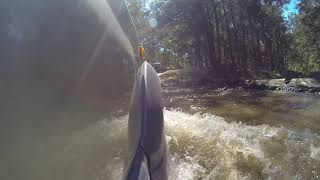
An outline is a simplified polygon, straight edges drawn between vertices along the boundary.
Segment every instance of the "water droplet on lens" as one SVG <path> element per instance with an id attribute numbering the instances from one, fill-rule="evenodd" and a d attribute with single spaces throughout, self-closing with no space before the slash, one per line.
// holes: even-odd
<path id="1" fill-rule="evenodd" d="M 156 28 L 158 23 L 157 24 L 157 20 L 155 18 L 151 18 L 149 21 L 150 25 L 152 28 Z"/>

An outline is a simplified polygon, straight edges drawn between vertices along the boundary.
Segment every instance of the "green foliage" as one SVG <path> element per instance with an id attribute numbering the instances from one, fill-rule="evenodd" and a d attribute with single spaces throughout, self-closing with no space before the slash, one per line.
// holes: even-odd
<path id="1" fill-rule="evenodd" d="M 245 74 L 262 71 L 277 72 L 284 72 L 288 70 L 303 72 L 319 71 L 320 65 L 320 4 L 319 0 L 302 0 L 299 4 L 299 15 L 293 16 L 289 21 L 285 21 L 283 17 L 283 6 L 291 0 L 176 0 L 159 0 L 155 1 L 147 8 L 142 5 L 146 3 L 142 0 L 132 0 L 130 4 L 130 8 L 134 15 L 136 23 L 142 38 L 142 43 L 146 46 L 148 57 L 152 62 L 159 61 L 165 66 L 171 68 L 191 67 L 196 68 L 206 68 L 214 70 L 224 69 L 226 73 Z M 152 28 L 149 24 L 151 18 L 157 19 L 157 26 Z"/>
<path id="2" fill-rule="evenodd" d="M 296 71 L 308 73 L 320 70 L 320 2 L 316 0 L 302 0 L 299 5 L 300 9 L 300 14 L 295 16 L 291 17 L 291 23 L 293 26 L 293 30 L 290 34 L 290 50 L 287 55 L 291 60 L 289 67 L 289 69 Z"/>
<path id="3" fill-rule="evenodd" d="M 195 67 L 204 67 L 213 69 L 217 69 L 223 67 L 232 72 L 240 70 L 245 71 L 252 69 L 263 68 L 272 70 L 277 69 L 279 70 L 285 68 L 285 53 L 287 45 L 286 26 L 282 16 L 282 7 L 286 1 L 279 1 L 266 0 L 262 1 L 250 0 L 204 0 L 200 1 L 196 0 L 160 0 L 152 5 L 151 12 L 159 21 L 155 36 L 158 41 L 159 49 L 159 57 L 171 61 L 175 61 L 179 64 L 190 64 Z"/>

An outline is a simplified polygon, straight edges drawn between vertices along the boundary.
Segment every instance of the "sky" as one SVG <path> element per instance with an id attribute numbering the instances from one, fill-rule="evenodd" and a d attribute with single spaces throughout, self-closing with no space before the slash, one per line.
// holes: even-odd
<path id="1" fill-rule="evenodd" d="M 150 8 L 150 4 L 154 1 L 156 0 L 147 0 L 145 1 L 146 3 L 147 8 Z"/>
<path id="2" fill-rule="evenodd" d="M 299 1 L 301 0 L 291 0 L 291 2 L 287 5 L 285 6 L 283 15 L 285 19 L 289 19 L 287 18 L 291 15 L 289 14 L 293 14 L 291 13 L 297 14 L 298 12 L 297 3 L 301 2 Z"/>

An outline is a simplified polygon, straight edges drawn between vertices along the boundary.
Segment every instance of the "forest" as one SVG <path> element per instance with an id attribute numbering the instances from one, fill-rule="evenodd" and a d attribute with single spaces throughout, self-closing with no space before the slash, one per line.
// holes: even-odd
<path id="1" fill-rule="evenodd" d="M 297 2 L 298 14 L 292 14 L 286 19 L 283 15 L 286 6 L 291 0 L 165 0 L 159 0 L 149 3 L 142 0 L 132 0 L 128 2 L 133 21 L 137 28 L 138 35 L 135 35 L 133 26 L 129 19 L 128 12 L 123 8 L 119 17 L 131 40 L 137 46 L 141 43 L 147 50 L 147 58 L 152 62 L 159 62 L 168 69 L 173 69 L 187 67 L 193 69 L 200 68 L 240 75 L 255 74 L 261 72 L 279 73 L 285 75 L 292 72 L 306 75 L 320 70 L 320 0 L 302 0 Z"/>

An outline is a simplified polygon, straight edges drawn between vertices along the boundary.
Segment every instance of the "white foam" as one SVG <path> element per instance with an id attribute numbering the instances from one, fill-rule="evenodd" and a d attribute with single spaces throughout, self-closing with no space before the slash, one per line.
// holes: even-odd
<path id="1" fill-rule="evenodd" d="M 310 156 L 310 157 L 316 160 L 320 161 L 320 147 L 317 147 L 312 144 L 311 143 L 310 151 L 311 149 Z"/>
<path id="2" fill-rule="evenodd" d="M 269 125 L 251 126 L 240 123 L 228 123 L 223 118 L 209 114 L 202 115 L 198 114 L 191 115 L 177 110 L 165 110 L 164 113 L 167 140 L 169 151 L 168 171 L 170 180 L 207 179 L 255 179 L 262 178 L 256 175 L 262 174 L 266 177 L 272 179 L 279 176 L 291 178 L 298 177 L 302 179 L 319 176 L 320 139 L 318 135 L 313 134 L 309 131 L 299 133 L 283 128 L 270 127 Z M 62 171 L 66 168 L 70 168 L 70 176 L 73 172 L 77 172 L 79 179 L 121 179 L 124 154 L 126 148 L 126 129 L 128 116 L 124 116 L 113 120 L 108 119 L 100 121 L 85 129 L 75 132 L 66 137 L 57 138 L 48 149 L 54 149 L 57 143 L 64 147 L 64 151 L 50 154 L 51 161 L 55 167 L 60 166 L 57 172 Z M 307 165 L 299 162 L 307 162 Z M 269 146 L 263 147 L 264 143 Z"/>
<path id="3" fill-rule="evenodd" d="M 319 136 L 310 132 L 299 133 L 283 128 L 271 127 L 267 125 L 251 126 L 240 123 L 228 123 L 223 118 L 209 114 L 202 115 L 198 114 L 191 115 L 175 110 L 164 110 L 165 124 L 167 133 L 171 142 L 175 146 L 171 153 L 184 153 L 179 161 L 175 160 L 170 164 L 174 164 L 176 171 L 171 171 L 170 174 L 173 179 L 180 176 L 190 180 L 192 176 L 196 177 L 194 172 L 200 172 L 201 178 L 208 179 L 223 177 L 227 179 L 236 179 L 257 178 L 255 172 L 250 171 L 256 170 L 270 178 L 285 174 L 290 176 L 290 173 L 296 173 L 295 166 L 286 167 L 288 163 L 300 163 L 293 160 L 299 157 L 309 162 L 310 156 L 306 153 L 310 152 L 312 158 L 319 161 L 320 149 L 313 146 L 309 148 L 305 149 L 314 139 L 319 139 Z M 244 166 L 249 166 L 249 173 L 245 174 L 237 169 L 237 163 L 241 163 L 238 168 L 248 168 Z M 215 165 L 209 169 L 200 165 L 203 160 L 208 165 Z M 206 153 L 202 151 L 212 151 L 212 154 L 202 154 L 196 155 L 193 153 Z M 303 146 L 296 145 L 297 142 L 303 143 Z M 204 174 L 205 170 L 210 171 L 209 174 Z M 292 177 L 301 175 L 299 174 L 292 174 Z M 306 172 L 312 171 L 311 166 Z M 282 145 L 286 152 L 282 151 Z M 261 166 L 260 169 L 254 166 Z M 211 146 L 208 150 L 206 146 Z M 311 177 L 308 173 L 306 177 Z M 306 167 L 299 166 L 301 169 Z M 251 165 L 249 163 L 258 163 Z M 283 171 L 291 171 L 286 173 Z M 184 159 L 189 158 L 189 160 Z"/>

